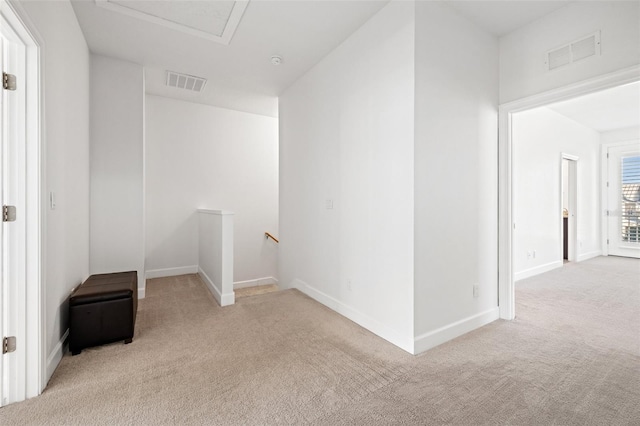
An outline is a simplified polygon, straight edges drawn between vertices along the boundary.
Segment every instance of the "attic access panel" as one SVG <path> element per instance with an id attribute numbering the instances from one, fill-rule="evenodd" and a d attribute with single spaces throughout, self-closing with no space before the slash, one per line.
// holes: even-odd
<path id="1" fill-rule="evenodd" d="M 96 5 L 109 10 L 153 23 L 192 35 L 228 45 L 232 38 L 250 0 L 222 1 L 162 0 L 150 0 L 146 1 L 134 0 L 95 0 Z"/>

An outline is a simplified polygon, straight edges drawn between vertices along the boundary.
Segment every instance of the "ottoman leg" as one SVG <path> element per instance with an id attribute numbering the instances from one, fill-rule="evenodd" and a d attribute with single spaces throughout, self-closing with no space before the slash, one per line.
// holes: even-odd
<path id="1" fill-rule="evenodd" d="M 81 350 L 71 350 L 71 352 L 72 356 L 73 356 L 77 355 L 81 353 Z"/>
<path id="2" fill-rule="evenodd" d="M 129 344 L 132 343 L 132 338 L 128 338 L 130 339 L 126 339 L 124 342 L 125 344 Z"/>

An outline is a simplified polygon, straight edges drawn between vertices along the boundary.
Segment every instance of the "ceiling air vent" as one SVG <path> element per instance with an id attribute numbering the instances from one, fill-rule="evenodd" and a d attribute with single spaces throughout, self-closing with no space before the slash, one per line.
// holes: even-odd
<path id="1" fill-rule="evenodd" d="M 549 71 L 559 68 L 589 57 L 599 55 L 600 53 L 600 31 L 567 44 L 563 46 L 547 52 L 547 58 L 546 63 Z"/>
<path id="2" fill-rule="evenodd" d="M 174 72 L 170 71 L 167 71 L 166 76 L 166 85 L 172 87 L 198 92 L 202 92 L 205 86 L 207 80 L 203 78 Z"/>

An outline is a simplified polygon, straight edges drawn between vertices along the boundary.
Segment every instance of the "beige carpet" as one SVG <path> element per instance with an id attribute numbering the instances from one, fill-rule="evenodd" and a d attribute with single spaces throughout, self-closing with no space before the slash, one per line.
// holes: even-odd
<path id="1" fill-rule="evenodd" d="M 201 282 L 194 275 L 153 280 L 148 284 L 147 298 L 140 302 L 136 336 L 131 345 L 115 344 L 87 350 L 77 357 L 65 356 L 42 396 L 0 409 L 0 424 L 213 424 L 264 425 L 268 424 L 371 425 L 403 424 L 640 425 L 640 261 L 609 257 L 575 264 L 517 283 L 517 320 L 510 322 L 498 321 L 414 358 L 293 289 L 240 299 L 236 305 L 219 309 Z"/>
<path id="2" fill-rule="evenodd" d="M 255 286 L 237 289 L 234 290 L 235 296 L 236 301 L 241 298 L 248 297 L 279 291 L 279 287 L 275 284 Z"/>

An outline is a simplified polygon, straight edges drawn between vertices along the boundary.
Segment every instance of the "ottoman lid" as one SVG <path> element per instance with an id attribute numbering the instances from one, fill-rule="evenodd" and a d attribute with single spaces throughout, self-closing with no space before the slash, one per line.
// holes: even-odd
<path id="1" fill-rule="evenodd" d="M 137 291 L 136 286 L 136 279 L 137 277 L 135 272 L 93 275 L 74 291 L 69 300 L 71 305 L 77 305 L 129 298 L 133 296 L 134 291 Z"/>

